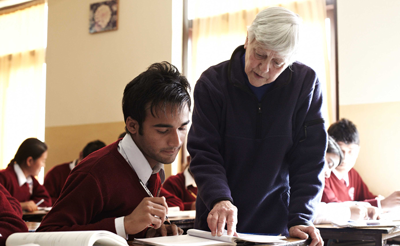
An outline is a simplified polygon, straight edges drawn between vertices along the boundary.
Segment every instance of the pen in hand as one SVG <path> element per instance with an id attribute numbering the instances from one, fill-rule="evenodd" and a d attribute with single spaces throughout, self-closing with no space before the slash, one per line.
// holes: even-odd
<path id="1" fill-rule="evenodd" d="M 142 181 L 140 178 L 139 181 L 142 186 L 146 192 L 150 197 L 154 197 L 150 191 L 147 187 Z M 169 220 L 167 214 L 166 217 L 166 221 L 165 219 L 164 224 L 168 224 L 171 225 L 171 222 Z M 161 189 L 160 187 L 157 192 L 156 197 L 159 197 Z"/>
<path id="2" fill-rule="evenodd" d="M 44 199 L 41 199 L 40 201 L 36 203 L 36 206 L 38 206 L 44 202 Z"/>

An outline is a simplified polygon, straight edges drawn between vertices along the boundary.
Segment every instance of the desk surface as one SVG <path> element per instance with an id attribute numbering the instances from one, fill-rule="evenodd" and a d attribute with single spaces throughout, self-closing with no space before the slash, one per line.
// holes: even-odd
<path id="1" fill-rule="evenodd" d="M 389 239 L 400 236 L 400 227 L 396 226 L 390 227 L 373 227 L 351 228 L 342 228 L 334 226 L 330 224 L 315 225 L 320 231 L 321 236 L 325 240 L 331 239 L 346 240 L 362 240 L 371 241 L 375 242 L 375 245 L 378 246 L 384 245 L 384 242 Z"/>

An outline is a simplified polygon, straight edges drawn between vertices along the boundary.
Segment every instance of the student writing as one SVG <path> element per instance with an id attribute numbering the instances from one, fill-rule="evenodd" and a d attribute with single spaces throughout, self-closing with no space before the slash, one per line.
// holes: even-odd
<path id="1" fill-rule="evenodd" d="M 47 145 L 36 138 L 28 138 L 20 145 L 14 157 L 10 162 L 6 169 L 0 171 L 0 182 L 9 192 L 9 193 L 19 201 L 23 210 L 29 211 L 33 211 L 37 210 L 37 204 L 41 199 L 45 199 L 41 206 L 51 206 L 52 204 L 50 197 L 44 186 L 39 183 L 35 177 L 38 175 L 43 166 L 44 168 L 47 157 Z"/>

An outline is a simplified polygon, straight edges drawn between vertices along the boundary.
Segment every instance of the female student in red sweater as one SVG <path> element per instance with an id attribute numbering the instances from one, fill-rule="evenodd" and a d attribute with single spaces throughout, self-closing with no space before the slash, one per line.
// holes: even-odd
<path id="1" fill-rule="evenodd" d="M 20 145 L 14 157 L 6 169 L 0 171 L 0 183 L 7 189 L 9 193 L 19 201 L 23 210 L 30 211 L 38 210 L 37 205 L 40 201 L 40 206 L 51 206 L 51 199 L 45 188 L 39 183 L 35 177 L 39 174 L 41 168 L 45 166 L 45 162 L 47 158 L 47 145 L 36 138 L 28 138 Z"/>

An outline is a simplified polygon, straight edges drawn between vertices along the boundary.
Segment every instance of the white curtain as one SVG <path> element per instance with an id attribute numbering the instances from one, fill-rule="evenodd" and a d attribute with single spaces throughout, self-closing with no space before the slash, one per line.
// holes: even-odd
<path id="1" fill-rule="evenodd" d="M 22 141 L 30 137 L 35 137 L 44 141 L 45 115 L 45 56 L 47 21 L 47 9 L 44 1 L 33 1 L 29 5 L 15 10 L 0 11 L 0 31 L 1 35 L 0 44 L 0 144 L 0 169 L 6 167 L 9 162 L 13 157 Z"/>

